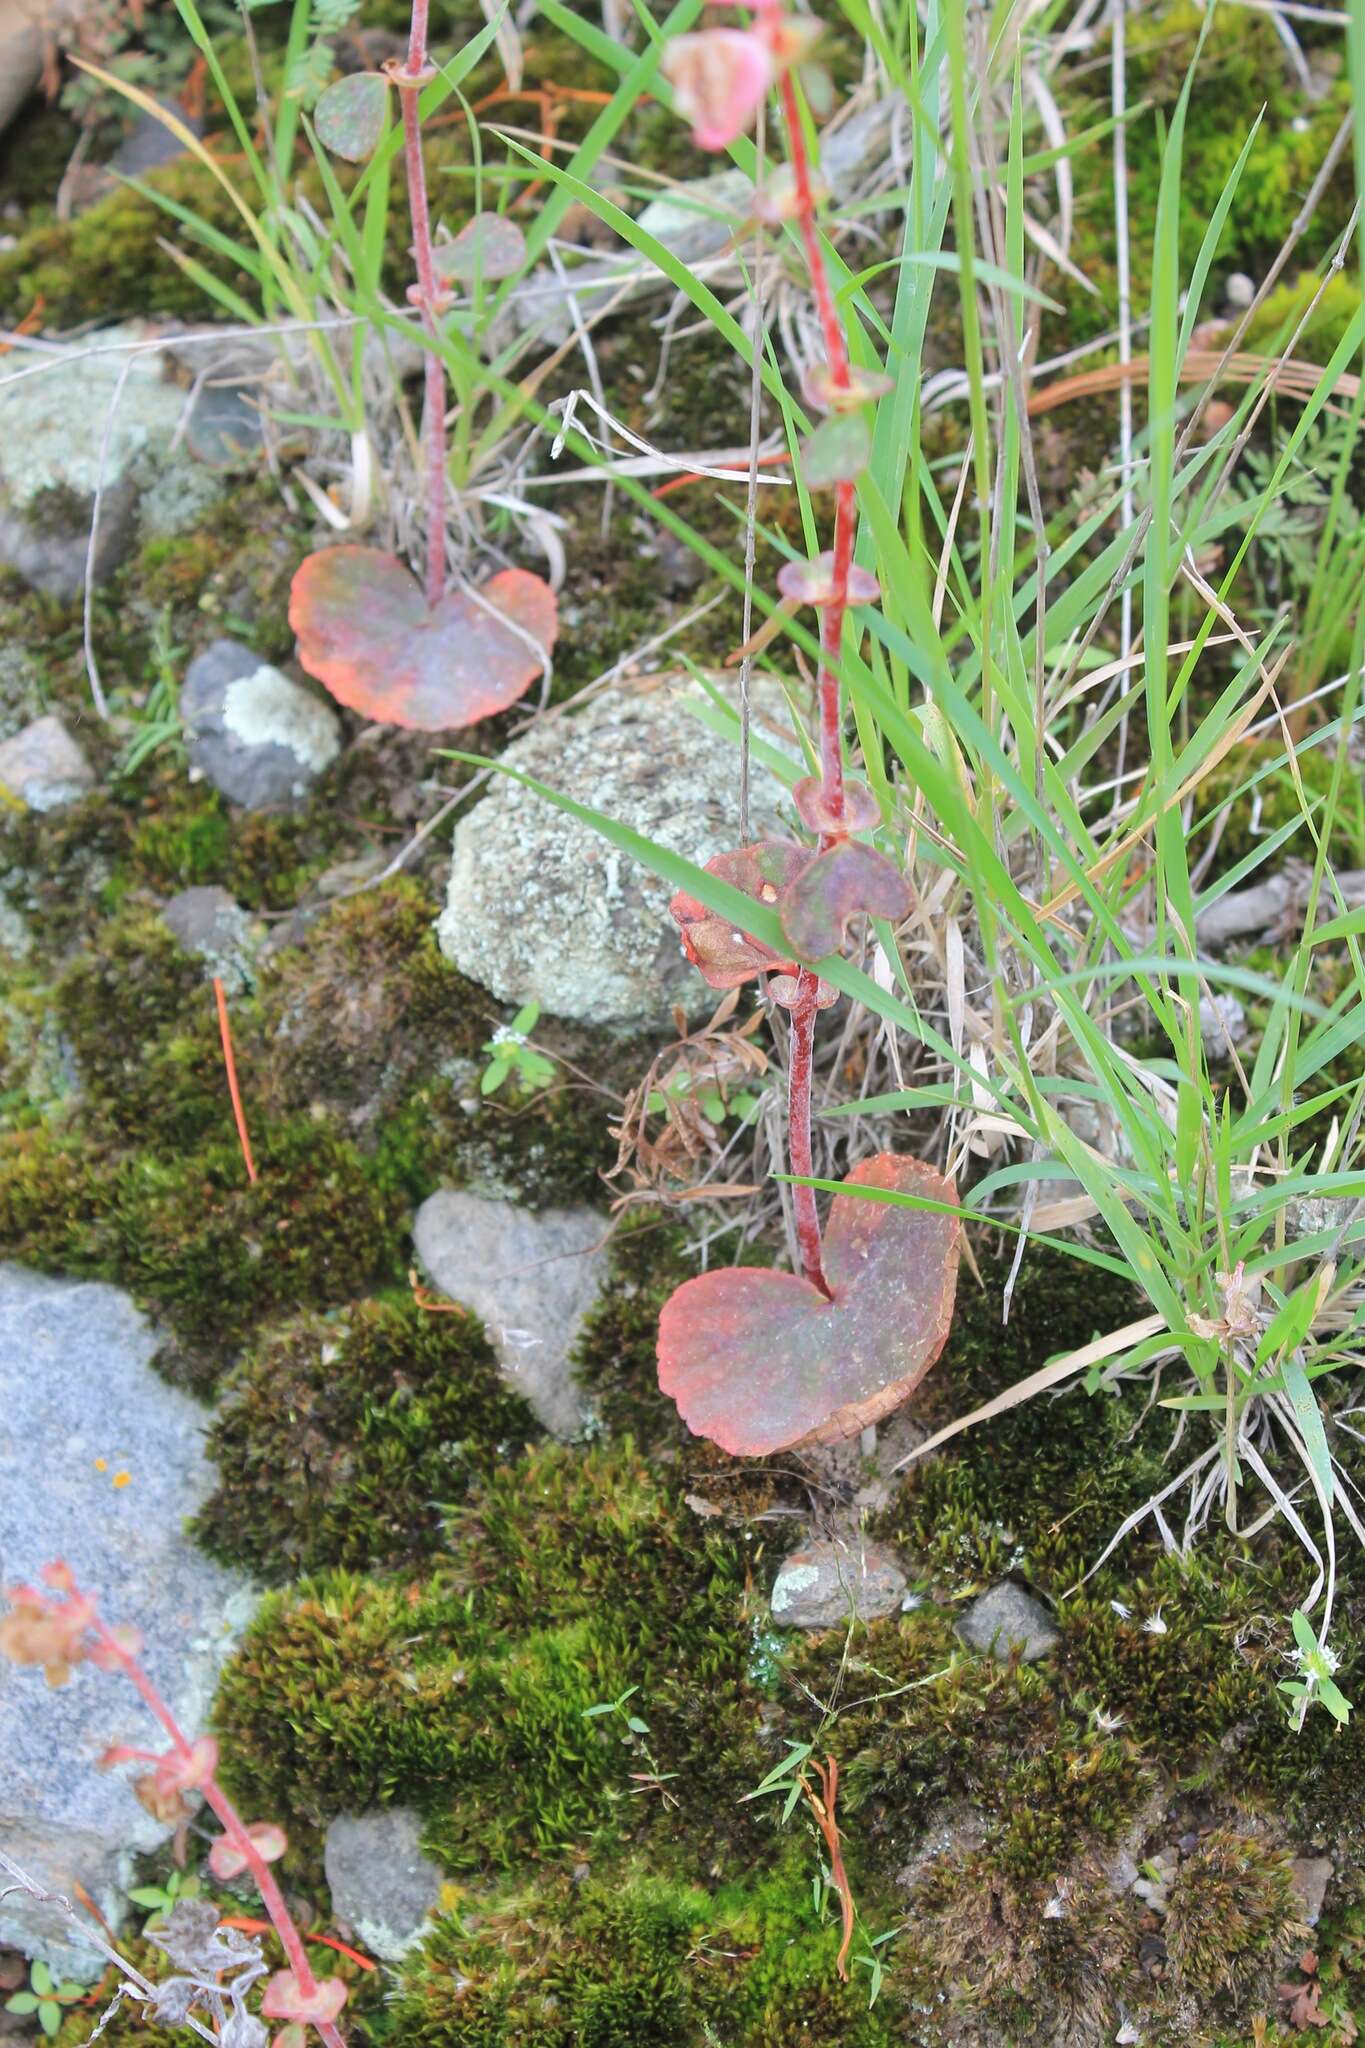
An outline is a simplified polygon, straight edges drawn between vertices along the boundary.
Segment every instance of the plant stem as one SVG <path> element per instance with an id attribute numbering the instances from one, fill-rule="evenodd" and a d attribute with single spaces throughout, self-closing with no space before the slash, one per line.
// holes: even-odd
<path id="1" fill-rule="evenodd" d="M 307 2000 L 318 1988 L 303 1944 L 277 1882 L 245 1825 L 213 1776 L 201 1786 L 205 1799 L 250 1870 L 302 1996 Z M 172 1712 L 147 1673 L 97 1614 L 88 1624 L 106 1653 L 127 1677 L 165 1733 L 177 1755 L 188 1758 L 194 1753 Z M 347 2048 L 342 2035 L 332 2021 L 313 2021 L 326 2048 Z"/>
<path id="2" fill-rule="evenodd" d="M 797 996 L 790 1009 L 791 1031 L 789 1053 L 788 1110 L 788 1145 L 791 1170 L 795 1175 L 813 1176 L 811 1105 L 814 1032 L 817 1007 L 818 977 L 809 968 L 799 970 Z M 815 1189 L 797 1185 L 793 1190 L 797 1238 L 806 1277 L 827 1296 L 830 1292 L 823 1273 L 821 1237 Z"/>
<path id="3" fill-rule="evenodd" d="M 389 72 L 401 95 L 406 177 L 417 280 L 408 297 L 419 305 L 431 346 L 425 351 L 423 437 L 425 456 L 427 511 L 427 545 L 425 591 L 428 605 L 434 607 L 443 595 L 445 583 L 446 393 L 444 365 L 436 347 L 438 332 L 436 314 L 447 298 L 435 271 L 424 163 L 421 149 L 420 90 L 431 74 L 427 53 L 428 0 L 412 0 L 406 69 Z"/>
<path id="4" fill-rule="evenodd" d="M 821 658 L 817 684 L 820 719 L 821 797 L 829 815 L 840 820 L 844 812 L 841 699 L 838 673 L 856 526 L 855 488 L 850 480 L 837 484 L 830 602 L 824 607 L 821 625 Z M 851 383 L 847 346 L 833 300 L 818 230 L 810 164 L 794 81 L 790 69 L 781 73 L 780 92 L 796 201 L 796 215 L 823 333 L 832 390 L 847 391 Z M 792 1012 L 788 1101 L 788 1147 L 793 1174 L 813 1176 L 811 1088 L 818 977 L 803 967 Z M 827 1295 L 830 1291 L 824 1277 L 818 1208 L 814 1189 L 798 1186 L 794 1191 L 797 1236 L 806 1276 Z M 838 842 L 838 832 L 821 834 L 821 851 Z"/>

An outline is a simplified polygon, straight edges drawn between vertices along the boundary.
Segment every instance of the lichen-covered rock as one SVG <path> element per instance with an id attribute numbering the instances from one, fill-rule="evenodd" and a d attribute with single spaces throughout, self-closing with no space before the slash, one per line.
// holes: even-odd
<path id="1" fill-rule="evenodd" d="M 462 1191 L 441 1189 L 423 1202 L 414 1221 L 414 1239 L 421 1262 L 442 1290 L 480 1315 L 507 1383 L 522 1395 L 544 1428 L 565 1440 L 582 1434 L 588 1412 L 570 1373 L 569 1358 L 583 1321 L 607 1274 L 606 1227 L 601 1216 L 586 1207 L 546 1209 L 535 1215 L 509 1202 L 489 1201 Z"/>
<path id="2" fill-rule="evenodd" d="M 1003 1580 L 973 1601 L 959 1620 L 959 1633 L 972 1649 L 1006 1659 L 1017 1649 L 1024 1662 L 1032 1662 L 1048 1654 L 1057 1644 L 1060 1638 L 1043 1603 L 1012 1580 Z"/>
<path id="3" fill-rule="evenodd" d="M 30 809 L 44 813 L 60 809 L 78 800 L 94 787 L 95 775 L 84 753 L 59 717 L 50 713 L 33 721 L 12 737 L 0 743 L 0 791 L 6 792 Z"/>
<path id="4" fill-rule="evenodd" d="M 791 1553 L 780 1566 L 769 1600 L 773 1618 L 780 1626 L 819 1629 L 846 1625 L 852 1617 L 864 1623 L 900 1610 L 908 1585 L 894 1553 L 885 1545 L 853 1536 L 822 1539 Z"/>
<path id="5" fill-rule="evenodd" d="M 162 911 L 162 919 L 183 950 L 197 954 L 204 960 L 206 976 L 222 978 L 228 988 L 241 988 L 248 980 L 248 963 L 255 937 L 252 921 L 226 889 L 216 885 L 191 887 L 179 892 L 166 903 Z"/>
<path id="6" fill-rule="evenodd" d="M 684 959 L 667 906 L 673 889 L 596 832 L 510 777 L 496 779 L 491 792 L 457 825 L 447 905 L 437 928 L 442 948 L 463 972 L 511 1003 L 535 996 L 555 1016 L 625 1028 L 666 1027 L 674 1004 L 698 1011 L 715 997 Z M 576 717 L 547 721 L 506 749 L 501 760 L 699 864 L 738 842 L 738 747 L 700 722 L 685 701 L 704 702 L 700 688 L 676 677 L 604 695 Z M 755 762 L 752 804 L 753 836 L 774 830 L 782 785 Z M 766 690 L 755 701 L 785 724 L 785 708 Z"/>
<path id="7" fill-rule="evenodd" d="M 254 1602 L 248 1583 L 212 1564 L 185 1540 L 182 1525 L 211 1489 L 199 1407 L 161 1381 L 150 1366 L 158 1340 L 126 1295 L 103 1283 L 75 1284 L 4 1265 L 0 1270 L 0 1550 L 6 1583 L 29 1581 L 54 1557 L 66 1560 L 109 1620 L 137 1625 L 145 1635 L 147 1667 L 186 1730 L 197 1733 L 206 1723 L 217 1674 Z M 158 1733 L 133 1689 L 119 1678 L 81 1665 L 64 1688 L 50 1690 L 39 1672 L 0 1663 L 0 1842 L 31 1874 L 61 1892 L 81 1882 L 113 1923 L 124 1917 L 133 1854 L 153 1848 L 171 1832 L 141 1807 L 124 1775 L 95 1769 L 110 1744 L 155 1747 Z M 0 1942 L 16 1945 L 70 1974 L 95 1973 L 103 1964 L 72 1924 L 51 1910 L 13 1896 L 0 1905 Z"/>
<path id="8" fill-rule="evenodd" d="M 440 1868 L 423 1853 L 420 1843 L 422 1823 L 419 1815 L 407 1807 L 395 1807 L 359 1814 L 340 1814 L 328 1827 L 324 1852 L 325 1868 L 335 1914 L 350 1925 L 363 1944 L 386 1961 L 399 1961 L 420 1938 L 424 1923 L 439 1903 L 443 1880 Z"/>
<path id="9" fill-rule="evenodd" d="M 139 534 L 154 537 L 182 530 L 201 515 L 221 487 L 214 474 L 173 441 L 184 410 L 186 392 L 164 377 L 160 351 L 134 347 L 148 338 L 136 325 L 100 330 L 0 391 L 0 562 L 49 595 L 69 598 L 84 584 L 91 519 L 97 487 L 102 493 L 94 573 L 99 581 L 129 555 Z"/>
<path id="10" fill-rule="evenodd" d="M 180 704 L 191 761 L 224 796 L 250 810 L 279 810 L 296 806 L 341 750 L 341 728 L 335 713 L 311 691 L 233 640 L 220 639 L 195 658 L 185 675 Z"/>

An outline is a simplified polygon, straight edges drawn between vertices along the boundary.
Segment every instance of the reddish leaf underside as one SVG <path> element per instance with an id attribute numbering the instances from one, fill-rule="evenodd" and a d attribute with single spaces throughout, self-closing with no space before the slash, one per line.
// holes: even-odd
<path id="1" fill-rule="evenodd" d="M 354 163 L 362 162 L 371 155 L 383 132 L 389 89 L 387 79 L 376 73 L 361 72 L 345 76 L 326 88 L 313 111 L 317 137 L 330 152 Z"/>
<path id="2" fill-rule="evenodd" d="M 545 666 L 537 648 L 550 652 L 558 632 L 555 594 L 539 576 L 516 568 L 494 575 L 476 597 L 456 589 L 430 610 L 416 581 L 399 559 L 381 550 L 347 544 L 306 557 L 292 581 L 289 613 L 301 665 L 321 682 L 339 702 L 377 722 L 430 731 L 467 727 L 519 700 Z"/>
<path id="3" fill-rule="evenodd" d="M 682 890 L 671 899 L 670 912 L 679 925 L 685 954 L 713 988 L 734 988 L 764 972 L 795 967 L 796 962 L 784 958 Z M 757 901 L 774 908 L 783 892 L 811 858 L 810 850 L 791 842 L 769 841 L 718 854 L 706 863 L 706 871 L 735 886 Z"/>
<path id="4" fill-rule="evenodd" d="M 894 863 L 870 845 L 846 840 L 814 858 L 791 878 L 781 897 L 779 908 L 784 931 L 798 957 L 811 962 L 842 948 L 849 919 L 862 912 L 896 921 L 907 914 L 911 900 L 909 883 Z"/>
<path id="5" fill-rule="evenodd" d="M 707 1438 L 732 1455 L 749 1456 L 843 1440 L 894 1410 L 913 1392 L 940 1354 L 952 1320 L 960 1242 L 959 1216 L 842 1194 L 833 1199 L 822 1251 L 831 1300 L 804 1278 L 767 1269 L 730 1268 L 702 1274 L 679 1287 L 662 1309 L 658 1342 L 659 1380 L 693 1433 Z M 915 1158 L 886 1153 L 860 1163 L 844 1186 L 873 1186 L 956 1205 L 955 1185 Z"/>

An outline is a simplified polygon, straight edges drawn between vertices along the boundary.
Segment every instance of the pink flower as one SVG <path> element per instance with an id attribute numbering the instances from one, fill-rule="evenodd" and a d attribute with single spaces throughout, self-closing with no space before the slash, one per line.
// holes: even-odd
<path id="1" fill-rule="evenodd" d="M 701 149 L 721 150 L 750 127 L 774 78 L 774 60 L 768 39 L 756 32 L 721 28 L 675 36 L 665 51 L 661 67 L 674 88 L 677 110 L 692 123 L 694 140 Z"/>

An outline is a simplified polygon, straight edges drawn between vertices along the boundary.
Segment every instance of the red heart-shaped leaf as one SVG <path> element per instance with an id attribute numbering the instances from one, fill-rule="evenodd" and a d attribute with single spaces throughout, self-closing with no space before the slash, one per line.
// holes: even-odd
<path id="1" fill-rule="evenodd" d="M 558 632 L 555 593 L 538 575 L 512 568 L 494 575 L 477 596 L 456 589 L 430 609 L 414 577 L 396 557 L 381 550 L 345 544 L 308 556 L 294 576 L 288 616 L 297 638 L 299 661 L 339 702 L 377 722 L 434 732 L 471 725 L 516 702 L 540 673 Z"/>
<path id="2" fill-rule="evenodd" d="M 830 1300 L 802 1276 L 762 1269 L 734 1268 L 712 1271 L 683 1283 L 663 1307 L 658 1338 L 659 1381 L 691 1431 L 734 1455 L 750 1456 L 845 1439 L 894 1410 L 913 1392 L 938 1357 L 950 1328 L 959 1254 L 959 1216 L 840 1193 L 833 1200 L 822 1249 Z M 844 1184 L 905 1192 L 955 1206 L 956 1186 L 918 1159 L 886 1153 L 860 1163 Z"/>
<path id="3" fill-rule="evenodd" d="M 860 911 L 895 921 L 906 915 L 912 899 L 909 883 L 892 861 L 869 845 L 845 840 L 821 854 L 793 876 L 782 896 L 779 908 L 784 930 L 798 958 L 809 961 L 819 959 L 842 948 L 849 920 Z"/>
<path id="4" fill-rule="evenodd" d="M 670 912 L 679 926 L 686 955 L 713 988 L 729 989 L 770 970 L 795 969 L 796 962 L 784 958 L 681 890 L 670 900 Z M 706 865 L 706 871 L 742 890 L 755 900 L 774 907 L 788 885 L 811 858 L 810 850 L 791 842 L 767 841 L 714 856 Z"/>

